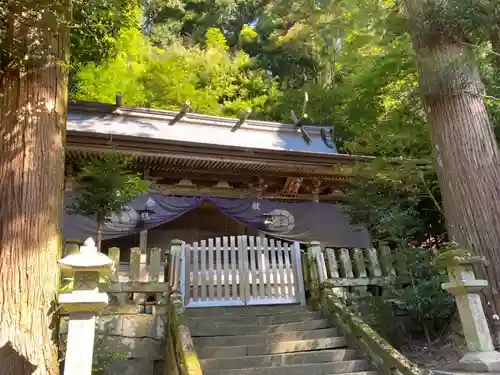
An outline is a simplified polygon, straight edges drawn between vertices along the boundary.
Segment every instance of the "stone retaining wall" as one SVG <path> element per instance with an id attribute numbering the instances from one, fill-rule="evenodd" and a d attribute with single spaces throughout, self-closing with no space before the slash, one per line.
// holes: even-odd
<path id="1" fill-rule="evenodd" d="M 100 359 L 101 365 L 104 369 L 95 373 L 97 375 L 163 375 L 164 361 L 164 345 L 163 338 L 165 330 L 165 315 L 131 314 L 124 315 L 103 315 L 98 317 L 96 323 L 96 344 L 93 355 Z M 61 321 L 60 336 L 62 345 L 64 345 L 67 329 L 68 317 L 63 317 Z"/>

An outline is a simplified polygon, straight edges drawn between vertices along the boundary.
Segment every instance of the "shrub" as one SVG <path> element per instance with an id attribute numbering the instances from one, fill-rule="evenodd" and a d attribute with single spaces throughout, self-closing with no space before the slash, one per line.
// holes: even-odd
<path id="1" fill-rule="evenodd" d="M 351 308 L 357 312 L 378 332 L 391 342 L 394 346 L 399 347 L 409 340 L 416 339 L 425 339 L 430 343 L 439 339 L 448 329 L 456 308 L 454 298 L 441 288 L 442 276 L 432 263 L 436 256 L 430 249 L 410 248 L 398 252 L 396 262 L 403 266 L 408 271 L 408 275 L 398 280 L 395 285 L 384 287 L 384 293 L 380 296 L 371 296 L 358 300 L 350 302 Z M 392 324 L 388 325 L 389 320 Z"/>

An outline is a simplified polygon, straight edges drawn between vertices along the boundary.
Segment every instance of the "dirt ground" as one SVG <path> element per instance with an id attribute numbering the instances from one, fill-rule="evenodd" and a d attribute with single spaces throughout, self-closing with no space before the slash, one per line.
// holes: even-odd
<path id="1" fill-rule="evenodd" d="M 456 362 L 465 354 L 466 348 L 463 346 L 458 345 L 451 340 L 444 339 L 437 342 L 430 344 L 429 343 L 420 341 L 410 342 L 401 349 L 401 352 L 416 364 L 425 368 L 441 368 L 447 365 L 447 364 Z"/>

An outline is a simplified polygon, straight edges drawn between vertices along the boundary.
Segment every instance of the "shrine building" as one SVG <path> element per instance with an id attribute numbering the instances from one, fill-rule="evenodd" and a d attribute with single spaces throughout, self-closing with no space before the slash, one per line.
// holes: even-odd
<path id="1" fill-rule="evenodd" d="M 294 125 L 248 119 L 248 113 L 244 113 L 238 118 L 229 118 L 190 113 L 187 105 L 178 112 L 174 111 L 127 107 L 109 104 L 86 102 L 74 102 L 69 105 L 67 124 L 65 206 L 72 200 L 72 182 L 77 165 L 87 158 L 98 155 L 115 148 L 120 152 L 134 155 L 136 166 L 151 183 L 148 193 L 138 197 L 121 213 L 110 217 L 103 230 L 104 247 L 117 246 L 122 248 L 139 247 L 144 249 L 154 247 L 167 248 L 173 238 L 192 243 L 216 237 L 245 235 L 264 236 L 303 243 L 317 240 L 332 247 L 365 248 L 371 246 L 370 236 L 362 226 L 350 224 L 341 209 L 345 188 L 349 185 L 351 169 L 357 163 L 370 158 L 337 153 L 331 126 L 302 125 L 300 119 Z M 95 234 L 97 225 L 92 219 L 66 214 L 63 223 L 63 236 L 67 239 L 84 239 Z"/>

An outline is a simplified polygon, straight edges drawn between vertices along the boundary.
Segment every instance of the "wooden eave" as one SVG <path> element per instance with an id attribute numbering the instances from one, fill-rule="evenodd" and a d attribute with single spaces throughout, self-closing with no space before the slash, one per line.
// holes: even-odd
<path id="1" fill-rule="evenodd" d="M 350 168 L 357 162 L 371 161 L 373 157 L 336 154 L 328 154 L 234 147 L 218 145 L 201 145 L 197 143 L 175 141 L 117 135 L 109 135 L 69 130 L 67 134 L 66 152 L 69 160 L 77 160 L 102 153 L 111 149 L 111 144 L 121 152 L 135 155 L 138 163 L 154 172 L 174 172 L 210 173 L 223 172 L 233 174 L 274 174 L 309 177 L 330 178 L 337 176 L 348 176 Z"/>

